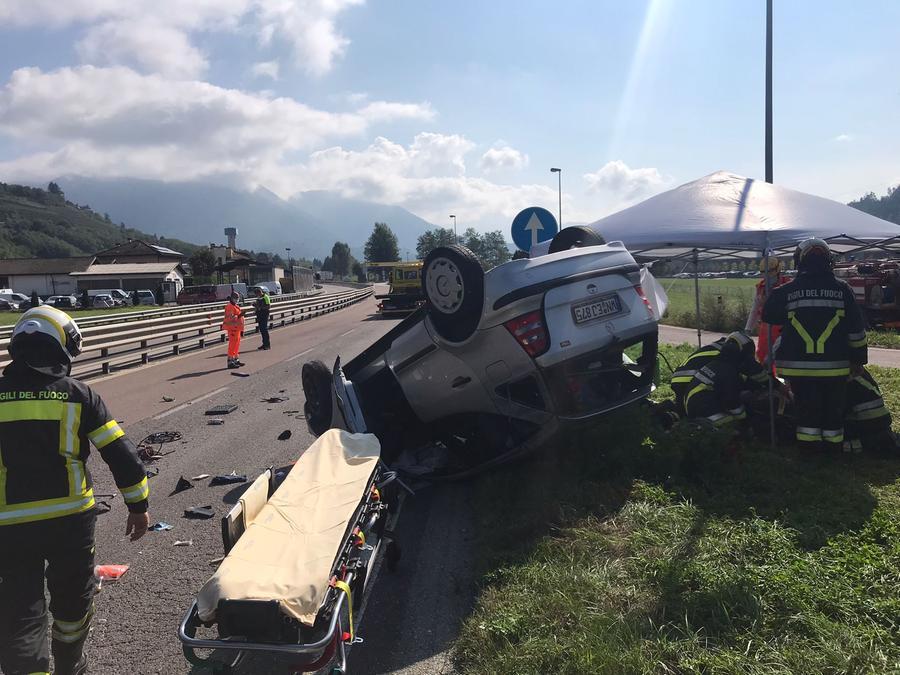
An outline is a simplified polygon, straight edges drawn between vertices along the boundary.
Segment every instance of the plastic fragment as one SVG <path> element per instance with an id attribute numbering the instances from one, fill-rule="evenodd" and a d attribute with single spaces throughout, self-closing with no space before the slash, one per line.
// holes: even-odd
<path id="1" fill-rule="evenodd" d="M 97 565 L 94 569 L 94 574 L 100 581 L 114 581 L 122 577 L 128 570 L 129 566 L 128 565 L 107 564 L 109 565 Z"/>
<path id="2" fill-rule="evenodd" d="M 285 430 L 278 435 L 278 440 L 287 440 L 291 437 L 292 433 L 291 430 Z"/>
<path id="3" fill-rule="evenodd" d="M 163 396 L 162 399 L 165 402 L 174 402 L 176 399 L 174 397 L 170 396 Z"/>
<path id="4" fill-rule="evenodd" d="M 191 540 L 176 540 L 173 544 L 173 546 L 191 546 L 193 545 L 193 541 Z"/>
<path id="5" fill-rule="evenodd" d="M 247 481 L 247 477 L 244 475 L 237 475 L 234 471 L 228 475 L 220 475 L 214 476 L 210 482 L 210 486 L 228 485 L 229 484 L 242 483 Z"/>
<path id="6" fill-rule="evenodd" d="M 189 508 L 184 511 L 184 517 L 191 518 L 208 519 L 214 517 L 215 513 L 211 505 L 204 506 L 201 506 Z"/>
<path id="7" fill-rule="evenodd" d="M 232 376 L 243 377 L 245 378 L 250 376 L 250 374 L 248 373 L 236 372 L 232 372 L 231 374 Z"/>
<path id="8" fill-rule="evenodd" d="M 225 421 L 224 419 L 218 418 L 213 418 L 215 419 L 210 419 L 207 424 L 210 425 L 223 425 Z"/>
<path id="9" fill-rule="evenodd" d="M 209 474 L 204 473 L 190 478 L 194 481 L 198 480 L 202 480 L 211 476 Z"/>
<path id="10" fill-rule="evenodd" d="M 195 487 L 191 482 L 184 478 L 184 476 L 180 476 L 173 491 L 170 494 L 170 496 L 174 495 L 186 490 Z"/>
<path id="11" fill-rule="evenodd" d="M 153 531 L 166 531 L 174 529 L 172 525 L 162 521 L 160 521 L 153 525 L 148 528 L 148 530 Z"/>

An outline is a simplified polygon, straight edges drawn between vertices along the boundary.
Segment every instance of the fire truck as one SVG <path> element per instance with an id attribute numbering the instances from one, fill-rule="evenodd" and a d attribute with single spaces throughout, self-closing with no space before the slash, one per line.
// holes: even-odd
<path id="1" fill-rule="evenodd" d="M 837 263 L 834 270 L 836 277 L 844 279 L 852 288 L 857 302 L 864 312 L 867 322 L 871 327 L 900 328 L 900 259 L 873 259 L 862 261 L 850 261 Z"/>

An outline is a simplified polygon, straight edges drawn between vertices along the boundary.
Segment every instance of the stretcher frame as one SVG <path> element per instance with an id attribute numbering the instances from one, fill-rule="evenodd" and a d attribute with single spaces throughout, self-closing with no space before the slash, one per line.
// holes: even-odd
<path id="1" fill-rule="evenodd" d="M 352 591 L 352 595 L 330 585 L 319 611 L 329 608 L 330 617 L 325 624 L 311 629 L 322 637 L 307 642 L 285 643 L 239 639 L 232 636 L 221 638 L 197 638 L 197 631 L 201 626 L 211 627 L 217 623 L 206 623 L 200 620 L 196 598 L 179 623 L 178 634 L 185 657 L 192 665 L 210 668 L 215 672 L 228 672 L 237 667 L 249 652 L 264 653 L 286 661 L 293 656 L 299 660 L 287 664 L 298 672 L 316 672 L 332 664 L 331 673 L 346 673 L 349 645 L 362 642 L 353 629 L 362 620 L 370 582 L 378 573 L 383 543 L 394 545 L 391 526 L 399 515 L 400 490 L 387 489 L 395 483 L 402 487 L 402 482 L 379 460 L 345 534 L 344 540 L 332 566 L 332 578 L 341 578 Z M 244 531 L 241 502 L 222 519 L 223 546 L 226 554 Z M 218 650 L 234 654 L 230 661 L 198 656 L 196 649 Z M 275 477 L 269 469 L 269 498 L 274 493 Z M 379 499 L 373 499 L 376 487 Z M 361 546 L 358 531 L 363 533 Z M 394 494 L 393 498 L 386 498 L 385 494 Z"/>

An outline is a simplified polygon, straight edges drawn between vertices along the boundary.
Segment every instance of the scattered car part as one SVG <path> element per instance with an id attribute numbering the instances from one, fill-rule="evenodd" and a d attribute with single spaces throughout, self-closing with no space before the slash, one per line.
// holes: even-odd
<path id="1" fill-rule="evenodd" d="M 238 475 L 232 471 L 232 474 L 226 475 L 215 475 L 210 482 L 209 486 L 215 486 L 242 483 L 247 481 L 246 475 Z"/>
<path id="2" fill-rule="evenodd" d="M 156 523 L 148 528 L 149 531 L 167 531 L 173 529 L 172 525 L 162 521 Z"/>
<path id="3" fill-rule="evenodd" d="M 184 511 L 184 517 L 194 519 L 208 519 L 214 517 L 215 513 L 211 505 L 201 506 L 189 508 Z"/>
<path id="4" fill-rule="evenodd" d="M 173 544 L 173 546 L 192 546 L 193 544 L 193 540 L 176 540 Z"/>
<path id="5" fill-rule="evenodd" d="M 205 474 L 200 474 L 191 478 L 192 481 L 202 480 L 211 476 L 210 475 L 210 474 L 203 473 Z"/>
<path id="6" fill-rule="evenodd" d="M 183 491 L 193 488 L 194 486 L 193 484 L 182 476 L 178 480 L 174 489 L 169 496 L 172 496 Z"/>
<path id="7" fill-rule="evenodd" d="M 221 404 L 212 407 L 206 410 L 205 413 L 207 415 L 226 415 L 238 409 L 238 405 L 234 404 Z"/>
<path id="8" fill-rule="evenodd" d="M 129 569 L 129 565 L 108 564 L 106 565 L 96 565 L 94 569 L 94 576 L 101 581 L 115 581 L 122 577 Z"/>
<path id="9" fill-rule="evenodd" d="M 290 439 L 292 434 L 291 430 L 285 430 L 279 434 L 277 438 L 282 441 Z"/>

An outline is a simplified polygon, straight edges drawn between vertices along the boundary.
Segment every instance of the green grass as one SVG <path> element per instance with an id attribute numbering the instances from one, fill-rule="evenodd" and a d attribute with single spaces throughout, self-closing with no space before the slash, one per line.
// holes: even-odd
<path id="1" fill-rule="evenodd" d="M 589 432 L 575 433 L 551 452 L 483 478 L 477 487 L 478 557 L 483 580 L 476 607 L 463 626 L 455 651 L 457 667 L 465 673 L 900 673 L 900 460 L 864 457 L 803 460 L 789 450 L 771 450 L 766 443 L 749 443 L 736 450 L 724 435 L 678 428 L 667 434 L 649 422 L 646 412 L 638 408 L 621 412 Z M 873 368 L 892 410 L 900 410 L 900 370 Z M 662 347 L 671 365 L 677 366 L 692 347 Z M 671 397 L 670 388 L 661 386 L 654 398 Z"/>
<path id="2" fill-rule="evenodd" d="M 129 305 L 127 306 L 104 309 L 70 310 L 66 309 L 65 312 L 77 320 L 89 317 L 106 316 L 112 314 L 116 314 L 151 310 L 159 307 L 153 306 L 135 306 Z M 6 311 L 0 313 L 0 326 L 9 325 L 13 325 L 22 317 L 22 312 L 14 312 Z"/>

